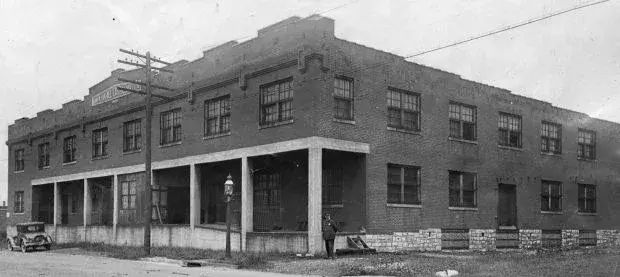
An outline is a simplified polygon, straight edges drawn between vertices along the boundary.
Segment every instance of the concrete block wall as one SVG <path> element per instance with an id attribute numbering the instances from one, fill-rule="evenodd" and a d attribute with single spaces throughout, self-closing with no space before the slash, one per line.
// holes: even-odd
<path id="1" fill-rule="evenodd" d="M 603 247 L 616 246 L 620 245 L 618 240 L 620 237 L 620 232 L 617 230 L 598 230 L 596 231 L 597 237 L 597 246 Z"/>
<path id="2" fill-rule="evenodd" d="M 523 230 L 519 230 L 519 248 L 522 249 L 540 249 L 542 246 L 542 230 L 538 229 L 527 229 Z"/>
<path id="3" fill-rule="evenodd" d="M 496 231 L 493 229 L 470 229 L 469 236 L 470 234 L 470 244 L 469 249 L 476 251 L 489 251 L 496 250 Z"/>
<path id="4" fill-rule="evenodd" d="M 571 249 L 578 248 L 579 246 L 579 230 L 562 230 L 562 248 L 565 249 Z"/>

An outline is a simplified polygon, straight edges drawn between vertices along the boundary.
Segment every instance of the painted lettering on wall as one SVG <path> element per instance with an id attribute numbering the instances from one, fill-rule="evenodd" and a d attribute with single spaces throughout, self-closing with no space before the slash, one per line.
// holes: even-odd
<path id="1" fill-rule="evenodd" d="M 131 93 L 130 92 L 124 91 L 117 89 L 121 87 L 141 91 L 141 86 L 136 84 L 128 83 L 120 83 L 112 86 L 96 94 L 92 98 L 92 106 L 94 106 L 107 102 L 123 97 Z"/>

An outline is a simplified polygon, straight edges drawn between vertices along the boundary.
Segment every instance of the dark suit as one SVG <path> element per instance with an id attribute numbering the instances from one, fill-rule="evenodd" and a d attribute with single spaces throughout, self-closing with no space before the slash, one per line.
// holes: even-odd
<path id="1" fill-rule="evenodd" d="M 330 219 L 328 220 L 323 220 L 322 229 L 322 233 L 324 241 L 325 239 L 325 245 L 328 258 L 329 257 L 334 257 L 334 247 L 335 233 L 339 231 L 338 227 L 334 221 Z"/>

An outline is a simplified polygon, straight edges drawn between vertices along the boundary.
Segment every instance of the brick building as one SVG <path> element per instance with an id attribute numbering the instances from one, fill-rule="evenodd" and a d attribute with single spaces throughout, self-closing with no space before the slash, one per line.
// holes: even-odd
<path id="1" fill-rule="evenodd" d="M 620 125 L 461 78 L 457 75 L 407 61 L 401 57 L 334 37 L 334 20 L 316 15 L 302 19 L 293 17 L 259 30 L 256 38 L 240 43 L 233 41 L 205 51 L 203 57 L 193 61 L 179 61 L 168 67 L 176 73 L 158 73 L 156 82 L 175 88 L 175 92 L 158 91 L 175 99 L 155 102 L 153 121 L 153 170 L 152 243 L 157 246 L 185 246 L 219 249 L 224 248 L 222 223 L 225 219 L 222 185 L 230 173 L 235 181 L 233 249 L 256 251 L 317 252 L 321 250 L 320 216 L 329 211 L 347 234 L 364 236 L 370 245 L 383 250 L 462 248 L 485 250 L 506 247 L 528 248 L 619 243 L 620 220 L 613 212 L 620 210 Z M 121 93 L 118 78 L 141 79 L 143 72 L 118 70 L 91 88 L 85 98 L 63 104 L 62 109 L 40 111 L 36 117 L 18 119 L 9 128 L 9 225 L 32 220 L 45 221 L 58 241 L 93 241 L 140 246 L 144 206 L 142 182 L 144 175 L 142 140 L 144 136 L 142 96 Z M 336 244 L 344 244 L 342 235 Z"/>

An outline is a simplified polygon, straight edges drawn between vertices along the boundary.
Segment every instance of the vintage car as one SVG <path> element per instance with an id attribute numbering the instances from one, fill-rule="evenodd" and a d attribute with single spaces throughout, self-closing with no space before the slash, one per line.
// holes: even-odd
<path id="1" fill-rule="evenodd" d="M 16 226 L 17 231 L 17 235 L 13 236 L 14 237 L 8 236 L 7 241 L 8 249 L 11 251 L 19 247 L 23 253 L 27 252 L 32 249 L 33 251 L 38 247 L 43 247 L 47 250 L 49 250 L 51 246 L 52 242 L 52 238 L 45 232 L 45 226 L 43 222 L 29 222 L 27 223 L 18 223 Z"/>

